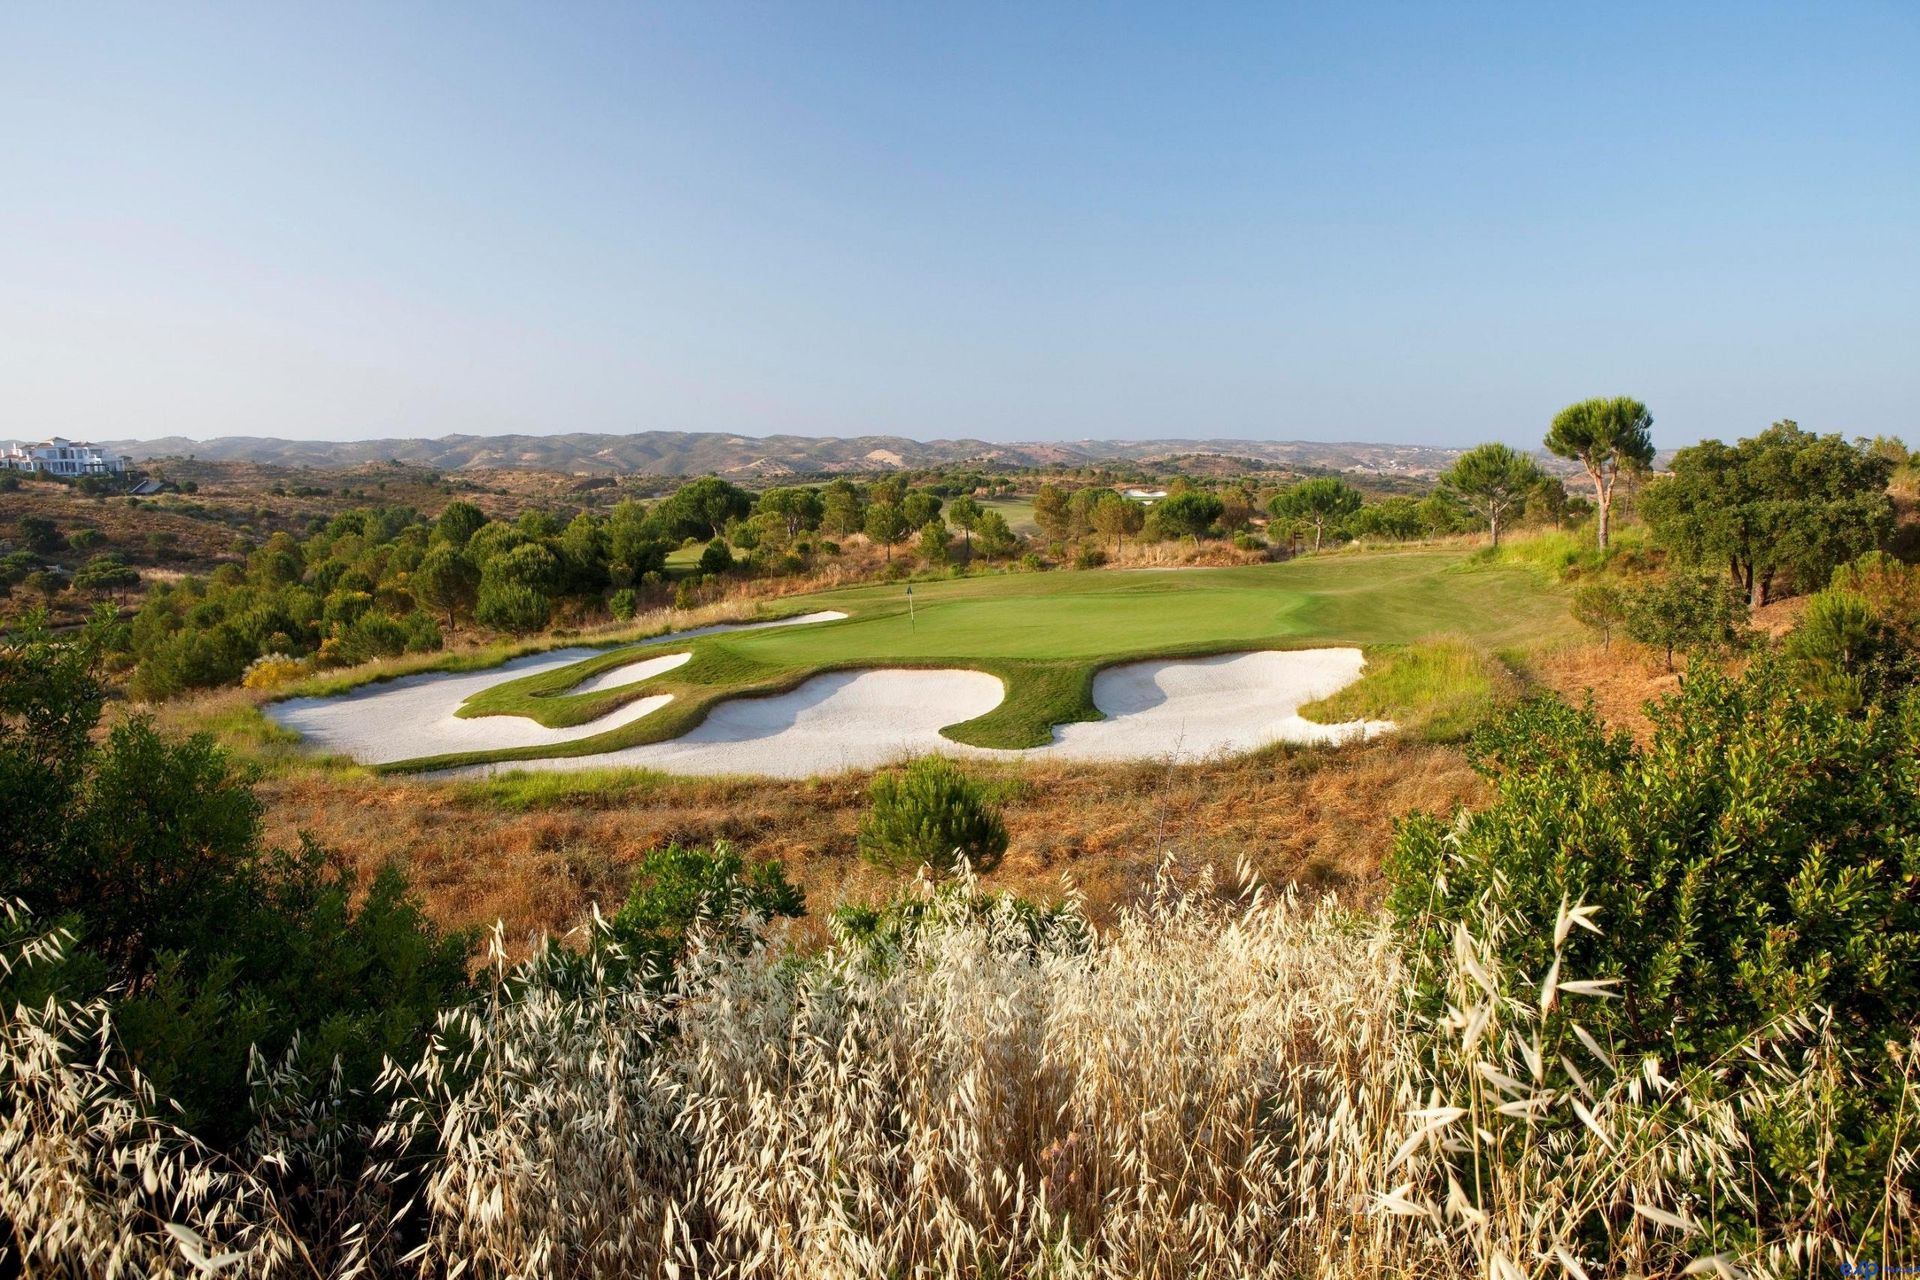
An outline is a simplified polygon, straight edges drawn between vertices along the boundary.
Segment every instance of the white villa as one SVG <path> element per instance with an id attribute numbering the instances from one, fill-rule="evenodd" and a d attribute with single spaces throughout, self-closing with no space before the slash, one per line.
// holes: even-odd
<path id="1" fill-rule="evenodd" d="M 63 476 L 125 473 L 131 466 L 131 457 L 124 455 L 113 455 L 92 444 L 56 437 L 40 443 L 10 443 L 0 455 L 0 469 L 34 472 Z"/>

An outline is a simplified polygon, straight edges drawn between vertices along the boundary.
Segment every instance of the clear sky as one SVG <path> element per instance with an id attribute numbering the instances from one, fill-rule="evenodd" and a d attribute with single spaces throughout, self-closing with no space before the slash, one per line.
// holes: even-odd
<path id="1" fill-rule="evenodd" d="M 1920 4 L 1384 5 L 729 4 L 9 4 L 0 7 L 0 435 L 308 437 L 663 429 L 1039 439 L 1165 436 L 1531 444 L 1565 401 L 1624 391 L 1650 403 L 1662 444 L 1749 433 L 1782 416 L 1825 431 L 1920 434 Z"/>

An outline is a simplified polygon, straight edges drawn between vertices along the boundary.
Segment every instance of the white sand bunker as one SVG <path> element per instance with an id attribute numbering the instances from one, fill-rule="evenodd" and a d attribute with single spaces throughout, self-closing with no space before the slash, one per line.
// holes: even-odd
<path id="1" fill-rule="evenodd" d="M 1095 675 L 1093 702 L 1109 719 L 1056 727 L 1054 745 L 1038 752 L 1078 760 L 1162 758 L 1195 759 L 1240 754 L 1274 743 L 1335 743 L 1375 736 L 1394 727 L 1389 721 L 1359 721 L 1330 725 L 1307 720 L 1298 715 L 1299 706 L 1329 696 L 1358 679 L 1364 667 L 1364 654 L 1354 647 L 1309 650 L 1256 652 L 1197 659 L 1140 662 L 1111 667 Z"/>
<path id="2" fill-rule="evenodd" d="M 278 724 L 298 732 L 313 746 L 326 752 L 346 755 L 362 763 L 377 764 L 462 752 L 543 746 L 589 737 L 637 720 L 672 701 L 667 694 L 639 698 L 594 721 L 567 728 L 548 728 L 522 716 L 459 717 L 454 713 L 470 696 L 492 686 L 603 655 L 605 650 L 576 647 L 515 659 L 486 670 L 461 673 L 432 672 L 369 685 L 337 697 L 293 699 L 267 705 L 263 712 Z M 597 693 L 639 682 L 684 664 L 692 656 L 685 652 L 643 658 L 580 682 L 566 693 Z M 716 633 L 837 620 L 847 615 L 838 611 L 823 611 L 768 622 L 714 625 L 655 637 L 653 643 L 679 641 Z"/>
<path id="3" fill-rule="evenodd" d="M 723 702 L 696 728 L 676 740 L 585 756 L 484 766 L 478 771 L 634 767 L 684 774 L 740 774 L 799 777 L 876 767 L 932 751 L 970 758 L 1095 760 L 1200 759 L 1249 751 L 1275 742 L 1328 743 L 1373 736 L 1392 727 L 1388 722 L 1311 723 L 1298 715 L 1300 705 L 1335 692 L 1358 677 L 1365 662 L 1359 649 L 1243 653 L 1203 659 L 1139 662 L 1109 668 L 1095 676 L 1093 699 L 1107 720 L 1056 727 L 1053 744 L 1028 751 L 983 750 L 942 738 L 940 728 L 984 714 L 999 703 L 1004 693 L 997 678 L 975 671 L 883 669 L 819 675 L 785 695 Z"/>
<path id="4" fill-rule="evenodd" d="M 338 697 L 289 699 L 262 709 L 274 721 L 299 733 L 321 751 L 347 755 L 362 763 L 377 764 L 461 752 L 551 745 L 590 736 L 639 719 L 672 701 L 667 694 L 639 698 L 594 721 L 568 728 L 548 728 L 522 716 L 491 716 L 463 719 L 454 714 L 469 696 L 506 681 L 560 668 L 600 654 L 597 650 L 570 648 L 517 659 L 482 671 L 462 673 L 426 673 L 362 687 Z M 625 684 L 646 677 L 633 668 L 651 665 L 648 676 L 684 663 L 691 655 L 681 653 L 633 664 L 608 674 L 628 674 Z"/>

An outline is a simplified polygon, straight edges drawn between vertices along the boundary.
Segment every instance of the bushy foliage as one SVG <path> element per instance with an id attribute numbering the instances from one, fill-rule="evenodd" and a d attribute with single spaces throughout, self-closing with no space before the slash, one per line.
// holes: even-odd
<path id="1" fill-rule="evenodd" d="M 1561 930 L 1511 933 L 1499 942 L 1501 964 L 1538 988 L 1543 1009 L 1552 1010 L 1559 971 L 1611 975 L 1618 985 L 1579 1010 L 1583 1030 L 1618 1055 L 1647 1055 L 1704 1070 L 1742 1069 L 1733 1053 L 1744 1039 L 1798 1019 L 1821 1021 L 1864 1072 L 1839 1115 L 1853 1146 L 1817 1175 L 1862 1197 L 1850 1203 L 1865 1213 L 1890 1165 L 1902 1073 L 1887 1059 L 1887 1043 L 1905 1041 L 1920 1018 L 1920 718 L 1911 712 L 1851 719 L 1818 701 L 1799 697 L 1768 663 L 1735 680 L 1709 668 L 1690 675 L 1679 693 L 1653 708 L 1654 736 L 1647 746 L 1606 730 L 1592 713 L 1541 697 L 1486 725 L 1474 742 L 1474 762 L 1496 787 L 1496 803 L 1453 824 L 1418 816 L 1403 827 L 1390 862 L 1393 908 L 1416 945 L 1438 965 L 1454 948 L 1456 930 L 1493 900 L 1523 919 L 1562 919 Z M 1765 1134 L 1774 1212 L 1789 1219 L 1817 1193 L 1807 1180 L 1807 1135 L 1784 1122 Z M 1605 933 L 1564 927 L 1567 903 L 1580 904 Z"/>
<path id="2" fill-rule="evenodd" d="M 1878 546 L 1892 527 L 1892 505 L 1885 491 L 1892 465 L 1887 457 L 1835 435 L 1818 436 L 1787 420 L 1731 447 L 1713 439 L 1677 452 L 1670 475 L 1651 486 L 1644 499 L 1644 513 L 1657 541 L 1677 558 L 1716 572 L 1725 567 L 1755 607 L 1766 603 L 1775 576 L 1806 589 L 1821 587 L 1839 566 Z"/>
<path id="3" fill-rule="evenodd" d="M 1869 706 L 1892 707 L 1920 678 L 1920 658 L 1904 635 L 1863 596 L 1852 592 L 1831 589 L 1815 594 L 1783 643 L 1782 652 L 1800 687 L 1845 712 L 1858 712 Z"/>
<path id="4" fill-rule="evenodd" d="M 1170 539 L 1185 537 L 1200 538 L 1208 535 L 1216 521 L 1220 520 L 1225 510 L 1224 502 L 1216 495 L 1198 490 L 1187 490 L 1156 501 L 1148 510 L 1145 520 L 1145 529 L 1155 537 Z"/>
<path id="5" fill-rule="evenodd" d="M 1619 588 L 1610 584 L 1589 582 L 1576 589 L 1570 604 L 1570 610 L 1576 622 L 1600 636 L 1604 644 L 1610 645 L 1613 632 L 1625 622 L 1628 612 L 1627 598 Z"/>
<path id="6" fill-rule="evenodd" d="M 1643 584 L 1625 594 L 1624 630 L 1635 641 L 1663 651 L 1667 667 L 1671 670 L 1675 651 L 1711 657 L 1722 657 L 1744 646 L 1749 636 L 1746 599 L 1721 578 L 1681 571 Z"/>
<path id="7" fill-rule="evenodd" d="M 1358 489 L 1336 477 L 1317 477 L 1302 480 L 1277 494 L 1269 503 L 1269 511 L 1278 519 L 1299 521 L 1313 529 L 1313 546 L 1316 551 L 1321 548 L 1325 531 L 1330 527 L 1337 527 L 1361 509 L 1363 498 Z"/>
<path id="8" fill-rule="evenodd" d="M 552 606 L 549 598 L 536 588 L 519 583 L 503 582 L 482 585 L 474 611 L 475 619 L 483 625 L 498 630 L 519 634 L 534 632 L 546 626 L 551 616 Z"/>
<path id="9" fill-rule="evenodd" d="M 1410 497 L 1393 497 L 1358 507 L 1344 522 L 1344 530 L 1350 537 L 1387 540 L 1409 540 L 1432 532 L 1423 516 L 1420 501 Z"/>
<path id="10" fill-rule="evenodd" d="M 112 998 L 119 1042 L 148 1079 L 178 1102 L 190 1127 L 220 1142 L 234 1141 L 244 1122 L 253 1054 L 282 1059 L 299 1048 L 305 1062 L 323 1076 L 337 1057 L 352 1088 L 370 1087 L 383 1055 L 411 1050 L 436 1010 L 464 988 L 465 938 L 444 936 L 427 922 L 396 871 L 385 871 L 366 887 L 316 849 L 274 850 L 261 840 L 261 809 L 246 775 L 205 735 L 174 743 L 140 719 L 125 721 L 94 741 L 103 698 L 96 666 L 106 643 L 104 620 L 78 639 L 56 639 L 34 624 L 0 642 L 0 812 L 0 895 L 78 938 L 58 984 L 68 999 Z M 19 995 L 0 974 L 0 1004 Z"/>
<path id="11" fill-rule="evenodd" d="M 1836 570 L 1829 589 L 1815 594 L 1781 646 L 1789 667 L 1801 688 L 1844 711 L 1857 712 L 1872 707 L 1893 708 L 1920 680 L 1920 570 L 1881 552 L 1872 552 Z"/>
<path id="12" fill-rule="evenodd" d="M 628 899 L 612 918 L 606 937 L 621 948 L 627 961 L 649 982 L 665 983 L 686 951 L 690 932 L 700 923 L 708 923 L 718 936 L 729 936 L 744 942 L 753 922 L 806 915 L 804 895 L 788 881 L 781 863 L 769 860 L 750 862 L 724 841 L 707 848 L 674 844 L 645 853 L 636 867 Z"/>
<path id="13" fill-rule="evenodd" d="M 715 538 L 706 545 L 699 560 L 699 571 L 703 574 L 718 575 L 730 571 L 734 566 L 734 560 L 727 542 L 720 538 Z"/>
<path id="14" fill-rule="evenodd" d="M 997 807 L 987 797 L 985 789 L 944 756 L 930 755 L 913 762 L 905 770 L 884 772 L 873 779 L 871 808 L 860 826 L 859 845 L 862 855 L 877 865 L 892 869 L 922 865 L 945 870 L 962 858 L 981 871 L 996 865 L 1009 840 Z"/>

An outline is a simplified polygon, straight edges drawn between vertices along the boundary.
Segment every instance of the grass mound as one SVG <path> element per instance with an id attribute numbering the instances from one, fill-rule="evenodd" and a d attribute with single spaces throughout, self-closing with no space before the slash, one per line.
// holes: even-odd
<path id="1" fill-rule="evenodd" d="M 1301 707 L 1302 716 L 1321 723 L 1340 723 L 1357 719 L 1392 720 L 1406 732 L 1430 742 L 1461 741 L 1494 704 L 1518 693 L 1518 680 L 1499 660 L 1463 636 L 1439 636 L 1375 656 L 1360 680 L 1333 695 Z"/>
<path id="2" fill-rule="evenodd" d="M 1549 530 L 1512 536 L 1497 549 L 1483 548 L 1468 559 L 1465 567 L 1500 566 L 1529 568 L 1554 584 L 1600 573 L 1618 564 L 1630 564 L 1645 558 L 1648 546 L 1646 530 L 1638 525 L 1614 529 L 1610 545 L 1604 550 L 1598 547 L 1591 529 Z"/>

